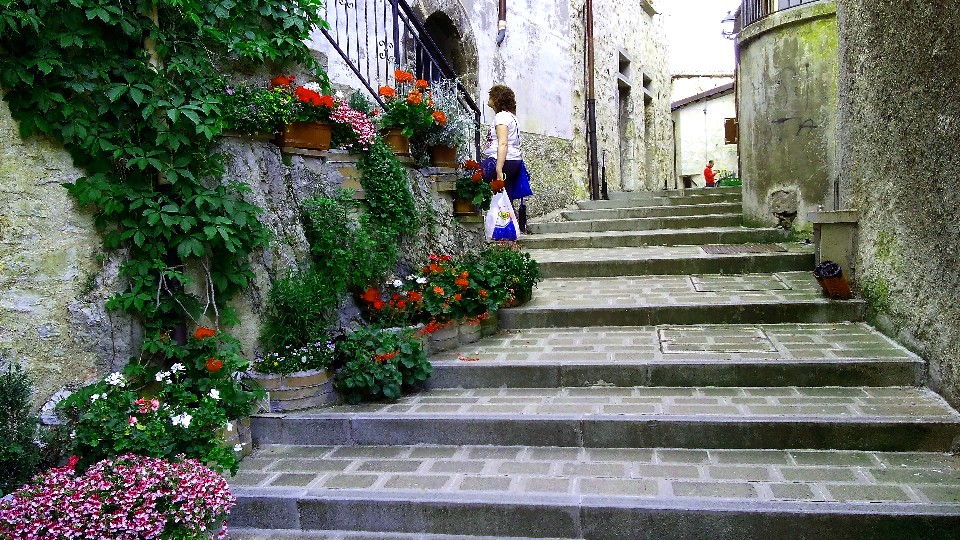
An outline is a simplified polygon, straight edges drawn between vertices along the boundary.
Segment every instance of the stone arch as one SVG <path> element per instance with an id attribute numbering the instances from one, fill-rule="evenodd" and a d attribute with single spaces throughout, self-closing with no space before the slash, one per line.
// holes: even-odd
<path id="1" fill-rule="evenodd" d="M 461 79 L 462 83 L 476 99 L 478 84 L 479 60 L 476 39 L 467 12 L 458 0 L 417 0 L 414 8 L 430 35 Z"/>

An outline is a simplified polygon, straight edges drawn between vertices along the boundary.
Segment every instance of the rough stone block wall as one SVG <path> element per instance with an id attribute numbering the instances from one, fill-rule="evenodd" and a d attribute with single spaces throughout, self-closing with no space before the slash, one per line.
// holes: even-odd
<path id="1" fill-rule="evenodd" d="M 595 29 L 595 85 L 597 109 L 598 153 L 607 150 L 606 173 L 610 191 L 663 189 L 665 181 L 673 178 L 673 131 L 670 111 L 671 87 L 664 26 L 660 17 L 647 15 L 639 2 L 624 2 L 616 0 L 595 0 L 594 5 Z M 583 8 L 582 0 L 571 0 L 571 52 L 574 62 L 573 110 L 574 128 L 572 144 L 575 179 L 582 183 L 586 192 L 588 184 L 585 110 Z M 621 177 L 621 135 L 619 125 L 619 96 L 618 83 L 620 50 L 630 59 L 629 78 L 632 86 L 628 121 L 625 127 L 630 141 L 628 153 L 633 170 Z M 645 115 L 643 74 L 650 78 L 648 88 L 653 92 L 652 101 Z"/>
<path id="2" fill-rule="evenodd" d="M 38 137 L 21 139 L 17 122 L 12 118 L 6 102 L 0 101 L 0 260 L 0 369 L 13 362 L 25 365 L 36 383 L 36 400 L 41 401 L 65 384 L 83 382 L 127 361 L 139 336 L 139 329 L 126 317 L 105 311 L 104 302 L 116 289 L 117 259 L 102 254 L 100 238 L 94 229 L 91 213 L 78 207 L 61 184 L 74 181 L 83 174 L 73 166 L 71 157 L 56 144 Z"/>
<path id="3" fill-rule="evenodd" d="M 122 253 L 104 254 L 90 212 L 77 206 L 61 184 L 75 180 L 84 173 L 73 166 L 70 156 L 55 143 L 37 138 L 23 140 L 5 102 L 0 102 L 0 247 L 0 368 L 12 362 L 24 365 L 37 382 L 35 400 L 38 405 L 62 387 L 83 384 L 119 368 L 138 352 L 142 329 L 130 318 L 105 310 L 105 302 L 123 286 L 116 277 Z M 300 215 L 301 202 L 311 197 L 332 194 L 335 188 L 356 182 L 356 169 L 349 163 L 333 164 L 314 158 L 293 156 L 285 163 L 275 144 L 225 137 L 216 150 L 226 155 L 226 179 L 246 183 L 253 190 L 244 197 L 264 209 L 261 219 L 273 236 L 268 248 L 251 256 L 255 282 L 230 302 L 240 316 L 240 324 L 230 330 L 240 338 L 248 357 L 257 353 L 260 317 L 272 282 L 290 269 L 307 265 L 310 255 Z M 423 263 L 431 251 L 459 255 L 483 246 L 483 228 L 466 228 L 453 219 L 450 194 L 438 193 L 432 176 L 409 170 L 421 226 L 401 248 L 400 272 L 406 272 Z M 340 318 L 345 324 L 358 315 L 348 299 Z M 194 293 L 202 273 L 195 272 Z"/>
<path id="4" fill-rule="evenodd" d="M 921 354 L 928 362 L 929 385 L 960 407 L 960 227 L 957 222 L 960 211 L 960 173 L 956 164 L 960 142 L 960 15 L 954 0 L 927 0 L 906 4 L 892 0 L 837 0 L 840 78 L 839 123 L 839 155 L 842 207 L 860 210 L 860 241 L 858 249 L 858 279 L 871 309 L 871 318 L 880 328 Z"/>
<path id="5" fill-rule="evenodd" d="M 836 174 L 837 47 L 836 6 L 833 1 L 824 1 L 777 12 L 745 28 L 738 41 L 740 51 L 738 77 L 741 176 L 743 180 L 744 215 L 749 221 L 772 225 L 789 225 L 796 229 L 807 228 L 806 214 L 821 204 L 832 210 L 833 184 Z"/>

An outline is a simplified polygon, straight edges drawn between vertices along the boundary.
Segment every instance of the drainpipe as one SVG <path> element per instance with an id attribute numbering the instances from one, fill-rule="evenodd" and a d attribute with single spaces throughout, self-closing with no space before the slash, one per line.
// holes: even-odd
<path id="1" fill-rule="evenodd" d="M 587 140 L 589 151 L 590 196 L 593 201 L 601 198 L 598 171 L 596 112 L 595 83 L 594 68 L 595 63 L 594 48 L 593 0 L 586 0 L 585 7 L 586 25 L 585 23 L 587 86 L 586 100 L 587 126 Z"/>
<path id="2" fill-rule="evenodd" d="M 497 47 L 501 45 L 505 38 L 506 32 L 506 18 L 507 13 L 506 6 L 506 0 L 499 0 L 498 13 L 498 32 L 496 40 Z"/>

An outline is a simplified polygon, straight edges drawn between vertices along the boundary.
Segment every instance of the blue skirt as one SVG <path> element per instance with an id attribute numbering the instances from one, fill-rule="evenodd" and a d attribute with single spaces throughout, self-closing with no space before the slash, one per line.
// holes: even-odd
<path id="1" fill-rule="evenodd" d="M 513 200 L 531 196 L 533 193 L 529 181 L 530 177 L 523 160 L 505 160 L 503 170 L 505 178 L 505 188 L 509 198 Z M 481 164 L 484 178 L 487 182 L 492 182 L 496 177 L 496 158 L 490 157 L 486 157 Z"/>

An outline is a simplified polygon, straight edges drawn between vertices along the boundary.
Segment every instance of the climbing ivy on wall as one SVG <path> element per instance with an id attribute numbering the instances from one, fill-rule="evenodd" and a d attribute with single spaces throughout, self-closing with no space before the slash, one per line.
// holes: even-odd
<path id="1" fill-rule="evenodd" d="M 223 172 L 221 159 L 210 151 L 221 130 L 218 93 L 223 86 L 222 64 L 235 61 L 296 63 L 314 70 L 325 81 L 322 71 L 304 43 L 312 30 L 322 26 L 321 0 L 7 0 L 0 2 L 0 86 L 24 137 L 39 132 L 61 142 L 87 174 L 65 187 L 79 203 L 92 208 L 106 249 L 126 249 L 127 257 L 120 271 L 128 286 L 108 304 L 143 319 L 150 333 L 168 329 L 187 312 L 195 316 L 205 306 L 222 306 L 232 293 L 246 286 L 252 276 L 247 260 L 248 253 L 267 242 L 268 233 L 256 218 L 261 209 L 242 200 L 245 185 L 221 181 Z M 206 299 L 189 296 L 177 284 L 188 280 L 186 268 L 196 268 L 206 282 Z"/>

